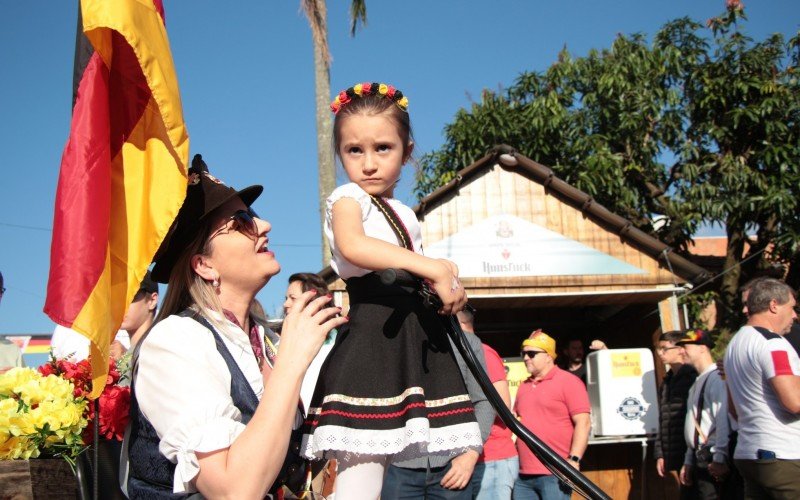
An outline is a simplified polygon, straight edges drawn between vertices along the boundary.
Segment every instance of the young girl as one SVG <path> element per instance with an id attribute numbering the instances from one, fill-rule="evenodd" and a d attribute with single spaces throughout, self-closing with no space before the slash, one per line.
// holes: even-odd
<path id="1" fill-rule="evenodd" d="M 335 150 L 351 182 L 336 189 L 327 200 L 325 230 L 333 252 L 332 267 L 346 283 L 350 300 L 349 329 L 341 332 L 323 368 L 308 412 L 303 441 L 303 453 L 310 458 L 338 458 L 337 496 L 345 499 L 360 498 L 374 499 L 379 496 L 385 467 L 392 461 L 432 455 L 454 456 L 483 444 L 470 400 L 447 338 L 434 311 L 427 309 L 413 290 L 397 285 L 383 285 L 375 271 L 391 268 L 402 269 L 428 281 L 444 303 L 438 314 L 453 315 L 466 305 L 466 294 L 458 279 L 458 269 L 452 262 L 422 256 L 421 230 L 413 210 L 392 197 L 403 165 L 409 159 L 414 145 L 407 108 L 408 101 L 401 92 L 386 84 L 362 83 L 341 92 L 333 103 Z"/>

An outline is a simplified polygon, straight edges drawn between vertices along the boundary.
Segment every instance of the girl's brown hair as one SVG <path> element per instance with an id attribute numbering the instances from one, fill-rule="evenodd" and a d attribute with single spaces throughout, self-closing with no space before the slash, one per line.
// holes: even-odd
<path id="1" fill-rule="evenodd" d="M 339 149 L 341 145 L 341 127 L 344 120 L 353 115 L 360 115 L 373 116 L 385 114 L 395 123 L 399 135 L 403 142 L 403 152 L 404 160 L 407 161 L 410 153 L 409 146 L 413 141 L 413 133 L 408 113 L 400 108 L 395 102 L 379 94 L 357 96 L 341 107 L 335 115 L 333 129 L 333 138 L 335 155 L 341 158 Z"/>

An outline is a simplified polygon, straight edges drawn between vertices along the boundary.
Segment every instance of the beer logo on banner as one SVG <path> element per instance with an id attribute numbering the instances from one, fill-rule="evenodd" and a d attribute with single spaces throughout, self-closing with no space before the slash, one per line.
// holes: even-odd
<path id="1" fill-rule="evenodd" d="M 509 214 L 499 214 L 478 221 L 474 224 L 427 246 L 425 255 L 454 261 L 459 267 L 461 277 L 493 277 L 609 275 L 620 274 L 648 274 L 643 270 L 611 255 L 525 219 Z"/>
<path id="2" fill-rule="evenodd" d="M 635 397 L 626 397 L 617 409 L 617 413 L 627 420 L 636 420 L 645 414 L 645 409 L 640 400 Z"/>

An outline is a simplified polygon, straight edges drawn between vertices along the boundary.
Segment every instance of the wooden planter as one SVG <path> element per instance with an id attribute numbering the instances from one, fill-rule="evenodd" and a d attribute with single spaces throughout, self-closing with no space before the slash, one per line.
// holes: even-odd
<path id="1" fill-rule="evenodd" d="M 77 481 L 70 467 L 64 459 L 34 459 L 32 460 L 18 460 L 0 461 L 0 499 L 11 499 L 15 500 L 30 499 L 65 499 L 75 500 L 77 493 Z"/>

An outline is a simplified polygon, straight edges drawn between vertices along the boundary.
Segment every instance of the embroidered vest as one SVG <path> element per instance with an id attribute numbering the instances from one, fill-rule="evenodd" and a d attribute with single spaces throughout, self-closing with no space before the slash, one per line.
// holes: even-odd
<path id="1" fill-rule="evenodd" d="M 160 453 L 158 448 L 160 440 L 155 430 L 139 408 L 135 391 L 135 383 L 131 384 L 131 427 L 128 454 L 129 469 L 128 494 L 130 499 L 173 499 L 186 498 L 190 494 L 173 494 L 173 488 L 175 465 Z M 192 318 L 210 330 L 214 337 L 216 347 L 226 364 L 231 374 L 230 394 L 234 405 L 241 412 L 242 423 L 246 425 L 252 417 L 259 403 L 258 398 L 218 333 L 201 315 L 186 309 L 178 315 Z M 297 455 L 292 453 L 292 448 L 298 440 L 293 433 L 292 440 L 287 458 L 271 492 L 276 491 L 280 480 L 297 468 L 293 462 L 297 460 Z"/>

